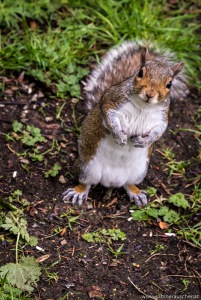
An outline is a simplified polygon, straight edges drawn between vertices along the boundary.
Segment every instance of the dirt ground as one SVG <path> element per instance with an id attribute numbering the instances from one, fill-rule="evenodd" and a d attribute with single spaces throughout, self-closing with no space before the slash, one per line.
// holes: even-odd
<path id="1" fill-rule="evenodd" d="M 37 287 L 30 298 L 39 300 L 80 299 L 130 300 L 141 299 L 201 299 L 200 280 L 200 251 L 197 247 L 175 236 L 167 237 L 159 227 L 157 221 L 149 222 L 140 222 L 130 220 L 131 215 L 128 209 L 131 205 L 122 189 L 115 189 L 109 202 L 102 202 L 105 189 L 98 185 L 90 192 L 88 201 L 80 209 L 62 201 L 62 193 L 69 187 L 75 186 L 77 182 L 74 172 L 73 164 L 77 156 L 77 133 L 75 129 L 74 116 L 75 99 L 68 100 L 61 112 L 61 117 L 56 119 L 56 110 L 62 105 L 64 100 L 53 97 L 53 93 L 28 78 L 5 78 L 5 88 L 0 97 L 0 193 L 3 199 L 7 200 L 10 194 L 17 189 L 21 190 L 24 199 L 28 200 L 30 204 L 25 211 L 29 233 L 38 237 L 40 250 L 35 247 L 26 246 L 23 248 L 25 255 L 33 255 L 36 259 L 44 255 L 50 255 L 42 264 L 43 268 L 41 277 Z M 165 168 L 165 162 L 160 152 L 165 147 L 171 147 L 176 156 L 177 160 L 186 160 L 196 156 L 198 145 L 193 133 L 182 131 L 177 131 L 178 128 L 194 128 L 192 119 L 198 107 L 198 95 L 192 92 L 190 97 L 177 101 L 172 101 L 169 123 L 169 128 L 161 139 L 156 143 L 148 174 L 141 187 L 153 186 L 158 190 L 158 194 L 167 197 L 169 193 L 179 192 L 191 195 L 193 186 L 187 184 L 187 178 L 193 178 L 198 172 L 198 166 L 195 160 L 187 169 L 186 178 L 182 177 L 177 174 L 168 177 L 168 172 Z M 12 132 L 12 124 L 14 120 L 27 124 L 32 124 L 40 128 L 47 141 L 43 146 L 42 152 L 51 149 L 53 140 L 57 139 L 60 150 L 56 148 L 47 154 L 42 162 L 32 161 L 28 158 L 22 158 L 15 153 L 23 153 L 25 149 L 20 141 L 7 141 L 5 134 Z M 100 228 L 111 229 L 121 229 L 126 235 L 126 240 L 113 243 L 113 248 L 117 250 L 123 242 L 123 254 L 116 257 L 109 251 L 107 243 L 88 243 L 82 239 L 82 233 L 94 231 Z M 15 261 L 14 248 L 15 240 L 10 238 L 8 233 L 1 231 L 0 235 L 4 235 L 5 240 L 0 242 L 0 265 Z M 57 162 L 62 168 L 56 177 L 45 178 L 44 173 L 52 167 Z M 195 215 L 191 222 L 197 222 L 199 215 Z M 70 223 L 70 218 L 78 216 L 75 222 Z M 186 288 L 184 283 L 189 281 Z M 77 108 L 76 113 L 81 116 Z"/>

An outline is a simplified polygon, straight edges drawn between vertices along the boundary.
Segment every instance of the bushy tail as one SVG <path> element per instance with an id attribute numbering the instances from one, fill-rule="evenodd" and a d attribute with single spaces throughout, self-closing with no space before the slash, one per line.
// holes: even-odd
<path id="1" fill-rule="evenodd" d="M 174 55 L 166 51 L 158 50 L 154 47 L 143 42 L 133 42 L 127 41 L 112 49 L 104 56 L 100 64 L 98 64 L 88 77 L 84 85 L 82 96 L 86 102 L 87 109 L 90 109 L 96 105 L 100 101 L 102 97 L 105 93 L 110 87 L 118 84 L 132 76 L 139 70 L 140 66 L 140 55 L 141 49 L 145 46 L 149 48 L 149 52 L 151 59 L 155 59 L 167 63 L 168 66 L 173 66 L 175 63 Z M 182 97 L 188 94 L 188 90 L 185 79 L 184 74 L 180 73 L 174 79 L 172 85 L 170 96 L 172 98 L 177 98 Z"/>

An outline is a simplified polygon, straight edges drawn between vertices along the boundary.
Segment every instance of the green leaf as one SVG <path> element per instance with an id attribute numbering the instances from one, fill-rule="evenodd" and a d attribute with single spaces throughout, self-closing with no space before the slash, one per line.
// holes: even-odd
<path id="1" fill-rule="evenodd" d="M 148 215 L 146 211 L 144 210 L 135 210 L 131 215 L 134 221 L 135 220 L 141 221 L 145 220 L 148 220 Z"/>
<path id="2" fill-rule="evenodd" d="M 68 81 L 67 81 L 69 85 L 74 85 L 78 83 L 78 80 L 76 76 L 75 75 L 72 75 L 68 76 Z"/>
<path id="3" fill-rule="evenodd" d="M 168 223 L 172 223 L 176 221 L 179 217 L 179 214 L 173 210 L 169 210 L 169 211 L 163 218 L 164 221 Z"/>
<path id="4" fill-rule="evenodd" d="M 55 163 L 53 167 L 49 171 L 45 173 L 45 177 L 48 178 L 50 176 L 55 177 L 59 172 L 61 168 L 61 166 L 56 163 Z"/>
<path id="5" fill-rule="evenodd" d="M 6 216 L 4 223 L 0 226 L 6 230 L 8 230 L 14 234 L 16 235 L 19 233 L 24 240 L 29 243 L 30 241 L 30 237 L 27 231 L 27 221 L 19 216 L 17 216 L 17 213 L 9 213 L 8 216 Z"/>
<path id="6" fill-rule="evenodd" d="M 153 187 L 148 187 L 146 190 L 147 192 L 150 196 L 151 197 L 156 195 L 157 191 L 157 189 Z"/>
<path id="7" fill-rule="evenodd" d="M 19 122 L 16 120 L 14 122 L 13 120 L 12 127 L 15 133 L 16 132 L 20 132 L 22 130 L 23 124 Z"/>
<path id="8" fill-rule="evenodd" d="M 147 209 L 146 211 L 148 215 L 154 217 L 154 218 L 158 218 L 158 210 L 153 208 L 149 208 L 151 209 Z"/>
<path id="9" fill-rule="evenodd" d="M 31 246 L 35 246 L 38 244 L 38 240 L 37 237 L 34 236 L 30 236 L 30 238 L 29 245 Z"/>
<path id="10" fill-rule="evenodd" d="M 94 242 L 95 241 L 94 237 L 92 233 L 86 233 L 82 235 L 82 238 L 88 242 L 91 243 L 89 242 Z"/>
<path id="11" fill-rule="evenodd" d="M 159 209 L 158 214 L 159 216 L 163 216 L 167 214 L 169 212 L 169 208 L 167 206 L 163 206 Z"/>
<path id="12" fill-rule="evenodd" d="M 34 289 L 33 286 L 37 287 L 37 282 L 41 273 L 41 269 L 37 263 L 35 262 L 35 258 L 33 257 L 27 256 L 29 257 L 22 258 L 19 262 L 18 264 L 10 263 L 7 264 L 1 267 L 0 268 L 0 277 L 2 278 L 6 276 L 7 281 L 14 286 L 22 290 L 31 292 Z"/>
<path id="13" fill-rule="evenodd" d="M 189 205 L 188 201 L 187 201 L 182 193 L 177 193 L 177 194 L 170 196 L 169 201 L 169 202 L 174 204 L 175 206 L 184 208 L 185 209 L 190 206 Z"/>

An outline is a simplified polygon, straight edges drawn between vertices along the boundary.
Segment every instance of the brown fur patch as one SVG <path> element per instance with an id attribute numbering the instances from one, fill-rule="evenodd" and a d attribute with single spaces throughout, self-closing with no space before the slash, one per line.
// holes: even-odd
<path id="1" fill-rule="evenodd" d="M 83 122 L 81 129 L 81 133 L 79 139 L 79 157 L 80 155 L 79 163 L 84 164 L 90 161 L 92 158 L 96 153 L 99 144 L 102 138 L 106 135 L 106 131 L 103 126 L 102 121 L 102 116 L 99 105 L 98 105 L 93 109 L 91 110 Z"/>
<path id="2" fill-rule="evenodd" d="M 85 192 L 86 188 L 86 185 L 81 183 L 74 188 L 74 189 L 76 193 L 81 193 Z"/>
<path id="3" fill-rule="evenodd" d="M 141 192 L 141 190 L 137 187 L 134 185 L 129 185 L 127 188 L 131 193 L 136 194 L 140 194 Z"/>

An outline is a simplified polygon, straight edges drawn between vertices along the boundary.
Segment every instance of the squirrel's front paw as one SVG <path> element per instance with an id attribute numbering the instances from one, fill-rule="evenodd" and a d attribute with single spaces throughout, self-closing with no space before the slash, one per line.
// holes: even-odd
<path id="1" fill-rule="evenodd" d="M 117 134 L 119 135 L 115 134 L 117 135 L 113 135 L 115 142 L 122 146 L 126 144 L 127 144 L 128 138 L 127 139 L 127 134 L 125 132 L 121 131 Z"/>
<path id="2" fill-rule="evenodd" d="M 136 135 L 138 136 L 133 136 L 132 135 L 131 140 L 135 147 L 140 147 L 142 148 L 150 146 L 152 142 L 152 140 L 151 140 L 149 135 Z"/>

